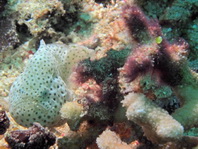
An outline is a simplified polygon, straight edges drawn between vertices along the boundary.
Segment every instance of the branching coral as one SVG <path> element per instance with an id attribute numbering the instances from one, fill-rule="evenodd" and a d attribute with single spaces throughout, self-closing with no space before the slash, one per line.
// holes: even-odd
<path id="1" fill-rule="evenodd" d="M 175 120 L 164 110 L 159 107 L 153 103 L 143 95 L 135 93 L 131 93 L 126 96 L 124 102 L 123 100 L 123 105 L 127 108 L 127 112 L 126 115 L 128 119 L 137 123 L 138 124 L 143 127 L 144 132 L 148 139 L 153 141 L 154 142 L 159 142 L 174 141 L 181 138 L 183 134 L 183 128 L 180 123 Z"/>
<path id="2" fill-rule="evenodd" d="M 88 106 L 87 115 L 83 118 L 101 122 L 103 114 L 96 116 L 99 109 L 111 109 L 110 111 L 115 112 L 109 120 L 115 121 L 116 117 L 118 116 L 114 109 L 115 109 L 121 113 L 121 108 L 119 108 L 119 100 L 122 100 L 123 96 L 119 96 L 120 89 L 111 89 L 117 85 L 118 69 L 123 66 L 120 70 L 120 85 L 122 89 L 124 83 L 127 87 L 123 92 L 125 98 L 122 102 L 127 109 L 126 115 L 128 119 L 135 122 L 142 127 L 145 134 L 148 139 L 155 143 L 180 142 L 184 139 L 183 135 L 185 129 L 196 127 L 197 121 L 195 113 L 197 114 L 197 105 L 195 97 L 198 95 L 195 92 L 197 84 L 195 74 L 191 72 L 186 63 L 187 50 L 188 44 L 183 39 L 179 39 L 177 42 L 171 43 L 166 40 L 161 31 L 160 25 L 158 24 L 157 20 L 148 19 L 140 9 L 136 6 L 126 6 L 123 11 L 123 16 L 129 31 L 133 39 L 137 44 L 130 55 L 128 50 L 116 51 L 111 50 L 107 52 L 107 56 L 99 60 L 93 60 L 87 59 L 79 63 L 74 72 L 71 78 L 79 88 L 84 90 L 80 96 L 83 100 L 80 100 L 83 104 L 84 97 Z M 149 74 L 157 78 L 159 83 L 166 84 L 171 87 L 178 97 L 180 99 L 182 95 L 184 104 L 181 99 L 181 107 L 174 112 L 172 116 L 166 111 L 156 105 L 144 95 L 141 93 L 134 93 L 133 90 L 128 89 L 133 81 L 145 74 Z M 191 106 L 195 112 L 190 111 L 187 116 L 177 115 L 177 112 L 181 113 L 185 112 L 185 107 Z M 189 94 L 187 86 L 193 87 L 194 93 L 191 95 L 194 97 L 189 100 L 185 94 Z M 105 85 L 113 84 L 105 90 L 109 92 L 108 94 L 104 94 Z M 104 125 L 108 125 L 108 122 L 103 121 Z M 111 78 L 114 78 L 115 83 L 113 83 Z M 195 103 L 194 107 L 192 107 L 191 103 Z M 184 91 L 180 91 L 182 87 Z M 96 110 L 89 110 L 93 108 Z M 127 61 L 125 60 L 128 55 Z M 115 96 L 116 93 L 119 97 Z M 194 143 L 195 142 L 190 139 Z"/>
<path id="3" fill-rule="evenodd" d="M 183 127 L 187 129 L 197 126 L 198 120 L 197 116 L 198 112 L 197 93 L 198 88 L 197 75 L 188 68 L 186 60 L 188 44 L 184 40 L 180 39 L 176 42 L 170 43 L 166 40 L 161 31 L 161 29 L 157 21 L 151 19 L 149 20 L 138 7 L 134 6 L 128 6 L 124 9 L 124 13 L 123 15 L 125 19 L 130 32 L 131 32 L 132 36 L 139 44 L 128 58 L 124 66 L 121 71 L 121 73 L 125 78 L 128 83 L 133 81 L 138 77 L 145 74 L 145 73 L 149 73 L 157 77 L 161 83 L 164 83 L 172 87 L 173 91 L 175 91 L 176 95 L 180 98 L 182 106 L 173 113 L 171 118 L 165 111 L 155 110 L 154 105 L 151 104 L 140 95 L 136 97 L 128 97 L 133 95 L 131 93 L 125 97 L 124 105 L 128 107 L 127 116 L 130 120 L 134 120 L 136 122 L 144 128 L 146 124 L 147 130 L 149 127 L 151 118 L 148 118 L 148 121 L 140 122 L 144 114 L 153 118 L 158 125 L 151 127 L 152 131 L 149 130 L 149 136 L 145 130 L 145 132 L 150 140 L 157 141 L 157 138 L 149 138 L 155 133 L 157 137 L 162 139 L 158 141 L 171 140 L 169 135 L 173 135 L 172 137 L 176 139 L 182 136 L 183 131 Z M 154 118 L 157 114 L 162 113 L 159 115 L 164 115 L 162 120 L 164 120 L 163 124 L 167 123 L 170 120 L 169 126 L 167 128 L 161 125 L 159 120 L 160 116 L 156 119 Z M 156 129 L 161 129 L 164 131 L 169 132 L 166 137 L 161 135 Z M 154 108 L 151 112 L 147 111 L 152 107 Z M 162 38 L 159 43 L 158 38 Z M 143 107 L 138 108 L 141 104 Z M 142 29 L 144 31 L 142 34 Z M 133 104 L 128 103 L 132 102 Z M 131 110 L 136 109 L 138 110 Z M 167 134 L 163 133 L 165 135 Z"/>

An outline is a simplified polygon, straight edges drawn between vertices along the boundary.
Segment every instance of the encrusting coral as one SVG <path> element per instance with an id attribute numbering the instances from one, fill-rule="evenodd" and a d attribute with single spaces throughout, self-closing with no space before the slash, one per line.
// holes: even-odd
<path id="1" fill-rule="evenodd" d="M 52 18 L 55 20 L 53 21 L 58 21 L 55 19 L 63 15 L 65 12 L 63 8 L 63 6 L 61 2 L 57 0 L 52 0 L 42 1 L 44 0 L 39 1 L 33 0 L 28 2 L 24 0 L 15 2 L 11 0 L 9 0 L 9 5 L 8 5 L 12 11 L 11 10 L 11 14 L 16 11 L 18 13 L 17 16 L 17 23 L 20 25 L 25 25 L 28 29 L 31 34 L 36 37 L 39 34 L 47 30 L 49 30 L 54 31 L 51 28 L 51 23 L 49 23 Z M 48 19 L 44 19 L 45 17 L 46 15 Z M 52 15 L 51 17 L 52 13 L 54 13 L 53 16 Z M 41 4 L 42 2 L 42 6 Z"/>

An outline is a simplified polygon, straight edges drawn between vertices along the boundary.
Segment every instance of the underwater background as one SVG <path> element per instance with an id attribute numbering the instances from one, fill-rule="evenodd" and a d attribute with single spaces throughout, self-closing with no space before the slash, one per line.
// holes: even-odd
<path id="1" fill-rule="evenodd" d="M 124 149 L 198 149 L 198 143 L 198 11 L 198 0 L 163 0 L 159 1 L 153 0 L 0 0 L 0 149 Z"/>

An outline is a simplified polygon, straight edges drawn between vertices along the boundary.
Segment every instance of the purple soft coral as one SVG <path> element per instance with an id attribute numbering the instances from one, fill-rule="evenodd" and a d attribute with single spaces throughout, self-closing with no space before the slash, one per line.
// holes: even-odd
<path id="1" fill-rule="evenodd" d="M 163 36 L 160 25 L 157 20 L 148 19 L 140 9 L 139 7 L 135 6 L 126 6 L 123 12 L 123 16 L 126 22 L 126 24 L 131 35 L 134 40 L 137 41 L 138 45 L 133 52 L 128 58 L 123 68 L 123 71 L 127 81 L 130 82 L 137 78 L 138 76 L 150 71 L 157 75 L 161 81 L 171 86 L 175 86 L 181 83 L 182 77 L 182 69 L 179 64 L 182 60 L 187 54 L 186 47 L 187 49 L 188 45 L 182 38 L 177 42 L 173 43 L 169 43 Z M 157 41 L 159 37 L 162 41 Z"/>

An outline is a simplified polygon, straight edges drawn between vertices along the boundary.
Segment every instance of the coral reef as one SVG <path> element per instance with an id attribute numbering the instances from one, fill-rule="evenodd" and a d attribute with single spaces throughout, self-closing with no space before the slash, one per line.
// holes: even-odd
<path id="1" fill-rule="evenodd" d="M 20 25 L 25 25 L 29 28 L 28 29 L 32 35 L 37 36 L 37 34 L 41 34 L 44 31 L 51 28 L 50 27 L 51 23 L 49 23 L 49 22 L 51 15 L 54 19 L 55 22 L 56 17 L 63 15 L 65 12 L 63 9 L 63 5 L 58 0 L 46 1 L 38 1 L 32 0 L 34 1 L 29 1 L 28 3 L 24 0 L 20 1 L 17 2 L 12 5 L 9 5 L 10 9 L 13 9 L 14 13 L 16 10 L 18 13 L 17 23 Z M 49 15 L 49 19 L 44 19 L 46 14 L 48 17 Z M 42 6 L 41 4 L 42 2 Z"/>
<path id="2" fill-rule="evenodd" d="M 89 21 L 83 19 L 83 17 L 80 17 L 83 13 L 80 12 L 81 8 L 81 1 L 77 0 L 73 1 L 45 0 L 41 1 L 33 0 L 27 2 L 27 0 L 22 0 L 18 1 L 8 0 L 5 11 L 4 10 L 3 16 L 10 16 L 15 23 L 17 27 L 16 29 L 20 39 L 21 43 L 23 43 L 30 40 L 35 48 L 37 49 L 39 44 L 38 44 L 41 39 L 45 39 L 46 43 L 50 43 L 58 41 L 62 41 L 66 43 L 70 42 L 79 38 L 77 35 L 71 36 L 73 37 L 67 35 L 71 32 L 77 32 L 78 28 L 82 28 L 80 27 L 84 25 Z"/>
<path id="3" fill-rule="evenodd" d="M 134 1 L 140 6 L 141 6 L 144 11 L 148 16 L 159 20 L 163 32 L 166 37 L 170 41 L 177 37 L 181 37 L 187 40 L 187 41 L 190 45 L 189 50 L 190 48 L 190 52 L 189 55 L 190 59 L 195 59 L 198 57 L 196 39 L 197 38 L 196 33 L 197 27 L 197 23 L 195 23 L 197 19 L 197 8 L 198 4 L 197 0 L 170 0 L 172 1 L 166 0 L 157 2 L 154 0 L 144 1 L 146 0 L 137 0 L 139 1 Z M 190 34 L 193 32 L 195 34 Z"/>
<path id="4" fill-rule="evenodd" d="M 149 100 L 146 99 L 140 95 L 134 93 L 130 93 L 125 97 L 124 104 L 127 108 L 127 115 L 128 119 L 133 120 L 144 128 L 148 129 L 152 128 L 154 132 L 144 130 L 146 135 L 150 140 L 158 142 L 171 139 L 181 139 L 183 132 L 183 127 L 186 129 L 197 127 L 197 112 L 198 107 L 197 100 L 197 74 L 190 71 L 187 65 L 186 60 L 186 53 L 187 43 L 181 39 L 178 42 L 171 44 L 164 38 L 161 32 L 161 28 L 159 27 L 158 23 L 153 20 L 148 20 L 139 8 L 134 6 L 127 6 L 124 11 L 124 17 L 133 37 L 135 33 L 135 40 L 139 43 L 143 42 L 144 43 L 136 48 L 128 58 L 121 72 L 127 82 L 131 82 L 141 75 L 152 72 L 162 83 L 165 83 L 170 86 L 181 101 L 181 107 L 174 112 L 171 117 L 169 114 L 164 111 L 157 110 L 154 105 L 151 104 Z M 147 36 L 142 38 L 142 33 L 136 32 L 140 30 L 140 25 L 144 29 L 149 33 Z M 158 43 L 154 43 L 157 37 L 162 37 L 162 41 Z M 154 118 L 158 124 L 155 126 L 151 126 L 154 121 L 152 121 L 152 118 Z M 168 127 L 162 126 L 159 125 L 164 124 L 168 121 L 170 121 Z M 143 40 L 148 41 L 148 35 L 152 43 L 145 43 Z M 159 114 L 155 119 L 154 117 L 157 113 L 163 115 L 160 120 Z M 158 136 L 157 137 L 152 138 L 154 134 Z M 168 131 L 167 136 L 161 136 L 166 134 Z M 166 121 L 161 123 L 162 119 Z M 138 41 L 141 37 L 142 41 Z M 148 117 L 148 121 L 146 120 L 147 115 Z M 157 140 L 158 137 L 162 140 Z M 149 114 L 154 112 L 155 114 Z M 153 116 L 151 119 L 149 116 Z M 144 119 L 144 122 L 140 121 Z M 153 108 L 153 110 L 148 110 Z M 187 115 L 183 113 L 188 113 Z M 146 134 L 149 132 L 151 134 Z M 138 28 L 135 26 L 138 25 Z M 163 130 L 156 130 L 161 129 Z"/>
<path id="5" fill-rule="evenodd" d="M 0 135 L 0 148 L 4 149 L 13 148 L 48 148 L 97 149 L 120 148 L 133 149 L 137 148 L 168 149 L 181 149 L 186 148 L 190 149 L 198 146 L 197 115 L 198 115 L 197 92 L 197 72 L 198 68 L 197 61 L 197 0 L 164 0 L 160 1 L 152 0 L 147 1 L 142 0 L 40 0 L 0 0 L 0 52 L 0 110 L 5 111 L 10 121 L 10 128 L 3 113 L 2 134 L 6 131 L 5 135 Z M 43 126 L 49 127 L 49 131 L 42 127 Z M 25 126 L 31 128 L 23 130 Z"/>
<path id="6" fill-rule="evenodd" d="M 172 147 L 175 145 L 182 146 L 197 146 L 196 139 L 198 138 L 192 138 L 184 136 L 184 131 L 197 126 L 197 104 L 196 100 L 197 92 L 197 77 L 195 73 L 191 72 L 187 64 L 187 53 L 188 44 L 182 39 L 180 39 L 176 42 L 169 42 L 165 38 L 157 21 L 157 20 L 148 19 L 140 9 L 136 6 L 127 5 L 123 10 L 123 15 L 130 34 L 137 45 L 127 59 L 122 69 L 120 69 L 120 86 L 126 99 L 122 101 L 125 107 L 127 108 L 126 115 L 128 119 L 135 122 L 142 127 L 143 130 L 146 137 L 154 143 L 161 143 L 168 146 L 167 142 L 172 142 L 168 145 Z M 77 67 L 73 77 L 75 82 L 85 90 L 84 96 L 80 94 L 84 97 L 88 99 L 88 108 L 94 107 L 97 109 L 111 108 L 110 104 L 121 113 L 118 105 L 114 104 L 123 99 L 122 95 L 116 100 L 112 100 L 112 94 L 110 94 L 109 98 L 102 92 L 106 84 L 105 79 L 110 77 L 117 78 L 117 69 L 123 66 L 123 61 L 128 55 L 128 53 L 122 55 L 121 53 L 127 49 L 120 51 L 108 51 L 106 57 L 96 60 L 83 60 Z M 134 81 L 145 74 L 149 74 L 157 78 L 158 82 L 165 84 L 172 88 L 173 91 L 180 100 L 181 107 L 177 107 L 172 112 L 171 110 L 172 115 L 155 104 L 149 99 L 142 94 L 142 89 L 140 93 L 133 93 L 141 90 L 134 90 L 132 86 L 131 86 Z M 99 137 L 97 140 L 99 148 L 108 148 L 111 143 L 106 142 Z M 131 147 L 125 143 L 123 144 L 119 137 L 113 146 L 114 149 L 116 145 L 122 145 L 127 148 Z M 116 57 L 116 60 L 119 64 L 112 63 L 112 56 L 110 52 L 119 53 Z M 95 117 L 93 116 L 88 109 L 87 113 L 91 117 Z M 94 106 L 94 105 L 105 103 L 104 106 Z M 111 92 L 111 88 L 106 88 L 107 92 Z M 119 94 L 119 89 L 114 94 Z M 92 79 L 91 83 L 84 83 L 90 81 Z M 94 79 L 97 83 L 92 83 Z M 188 145 L 185 145 L 184 139 Z M 90 94 L 93 95 L 91 100 Z M 172 94 L 172 90 L 168 92 Z M 189 113 L 186 115 L 182 114 L 184 113 Z M 112 85 L 115 86 L 118 82 Z"/>
<path id="7" fill-rule="evenodd" d="M 84 83 L 86 81 L 91 78 L 93 78 L 98 83 L 102 82 L 107 78 L 114 78 L 118 75 L 118 71 L 117 69 L 123 66 L 126 58 L 129 54 L 130 53 L 130 49 L 125 49 L 118 51 L 110 49 L 106 54 L 106 57 L 102 58 L 98 60 L 92 60 L 88 59 L 84 60 L 78 64 L 77 68 L 76 69 L 75 68 L 77 77 L 75 75 L 75 78 L 73 78 L 78 80 L 74 81 L 78 84 Z"/>
<path id="8" fill-rule="evenodd" d="M 9 128 L 10 124 L 9 120 L 5 112 L 6 111 L 0 111 L 0 135 L 4 134 L 8 128 Z"/>
<path id="9" fill-rule="evenodd" d="M 119 50 L 126 47 L 130 46 L 130 41 L 128 37 L 128 34 L 125 28 L 124 22 L 121 15 L 120 14 L 122 11 L 121 7 L 122 8 L 125 3 L 125 2 L 120 0 L 115 2 L 114 0 L 110 1 L 108 1 L 109 4 L 105 6 L 101 3 L 99 4 L 94 1 L 94 0 L 90 0 L 86 2 L 88 3 L 84 3 L 82 4 L 83 10 L 83 12 L 88 13 L 91 17 L 92 22 L 93 25 L 92 34 L 98 37 L 100 40 L 99 46 L 95 49 L 102 53 L 103 53 L 111 49 Z M 102 54 L 98 56 L 100 58 L 104 56 L 104 54 Z"/>
<path id="10" fill-rule="evenodd" d="M 83 112 L 87 111 L 85 116 L 94 121 L 98 121 L 106 123 L 105 125 L 112 121 L 112 117 L 114 117 L 114 113 L 117 108 L 122 97 L 119 91 L 118 81 L 117 78 L 119 74 L 118 68 L 123 66 L 126 58 L 131 51 L 128 49 L 124 49 L 120 51 L 112 50 L 108 51 L 106 56 L 98 60 L 85 59 L 78 64 L 71 76 L 70 81 L 74 82 L 75 94 L 78 95 L 79 100 L 77 101 L 85 107 Z"/>
<path id="11" fill-rule="evenodd" d="M 50 132 L 46 129 L 42 127 L 39 123 L 34 123 L 32 127 L 31 127 L 27 130 L 19 130 L 13 131 L 8 134 L 7 135 L 5 139 L 8 142 L 9 146 L 13 149 L 28 149 L 32 148 L 39 149 L 47 149 L 55 143 L 56 139 L 55 135 Z"/>

